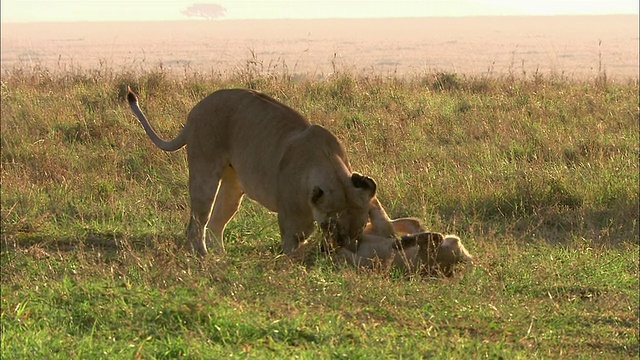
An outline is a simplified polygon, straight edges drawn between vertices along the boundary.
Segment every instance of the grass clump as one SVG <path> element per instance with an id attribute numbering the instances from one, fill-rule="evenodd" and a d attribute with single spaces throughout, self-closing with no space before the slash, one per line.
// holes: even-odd
<path id="1" fill-rule="evenodd" d="M 15 69 L 3 75 L 1 119 L 1 313 L 3 358 L 45 357 L 50 358 L 200 358 L 213 356 L 329 358 L 369 358 L 383 353 L 390 357 L 631 358 L 638 354 L 638 82 L 573 81 L 541 76 L 516 78 L 468 77 L 456 74 L 430 74 L 404 79 L 341 73 L 325 78 L 299 77 L 262 72 L 253 66 L 231 75 L 167 74 L 162 68 L 136 73 L 109 69 L 54 72 L 43 69 Z M 132 116 L 124 98 L 127 85 L 135 89 L 153 125 L 167 138 L 178 133 L 190 108 L 205 95 L 222 87 L 252 87 L 274 96 L 335 133 L 345 144 L 354 170 L 373 176 L 378 182 L 379 196 L 393 217 L 417 216 L 432 230 L 459 234 L 478 262 L 475 267 L 450 280 L 409 278 L 347 268 L 319 255 L 311 265 L 293 263 L 280 255 L 276 217 L 247 199 L 226 231 L 228 253 L 196 259 L 183 248 L 188 211 L 186 158 L 184 152 L 165 153 L 155 148 Z"/>

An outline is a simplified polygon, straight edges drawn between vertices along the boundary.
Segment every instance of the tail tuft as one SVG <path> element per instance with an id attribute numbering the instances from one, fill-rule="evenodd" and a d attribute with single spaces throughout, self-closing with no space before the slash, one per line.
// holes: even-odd
<path id="1" fill-rule="evenodd" d="M 130 104 L 139 102 L 136 96 L 133 92 L 129 86 L 127 88 L 128 92 L 127 95 L 127 99 Z"/>

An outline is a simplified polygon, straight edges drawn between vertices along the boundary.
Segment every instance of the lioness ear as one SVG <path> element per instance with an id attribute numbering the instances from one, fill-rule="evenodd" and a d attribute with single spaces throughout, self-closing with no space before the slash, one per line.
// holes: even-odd
<path id="1" fill-rule="evenodd" d="M 375 181 L 371 178 L 354 172 L 351 177 L 351 180 L 354 187 L 360 189 L 365 190 L 369 192 L 369 196 L 372 197 L 375 195 L 377 187 Z"/>
<path id="2" fill-rule="evenodd" d="M 317 204 L 317 203 L 324 193 L 324 192 L 320 187 L 316 186 L 312 189 L 311 201 L 313 204 Z"/>

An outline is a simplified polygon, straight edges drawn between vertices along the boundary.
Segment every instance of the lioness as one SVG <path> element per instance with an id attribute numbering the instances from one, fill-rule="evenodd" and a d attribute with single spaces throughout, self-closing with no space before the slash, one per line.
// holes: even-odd
<path id="1" fill-rule="evenodd" d="M 151 126 L 139 107 L 136 95 L 129 88 L 127 98 L 132 110 L 155 145 L 166 151 L 175 151 L 186 145 L 189 170 L 189 189 L 191 212 L 186 235 L 195 251 L 202 255 L 207 254 L 207 243 L 213 243 L 224 252 L 223 232 L 226 225 L 237 210 L 244 194 L 277 213 L 283 251 L 290 254 L 314 231 L 314 221 L 340 245 L 360 236 L 368 220 L 369 205 L 376 193 L 376 184 L 373 179 L 351 171 L 344 147 L 333 134 L 321 126 L 312 124 L 298 112 L 268 96 L 255 91 L 242 89 L 225 89 L 214 92 L 195 105 L 188 115 L 185 126 L 175 138 L 168 141 L 161 139 Z M 212 231 L 213 241 L 207 234 L 206 227 Z"/>
<path id="2" fill-rule="evenodd" d="M 399 239 L 384 232 L 379 233 L 380 223 L 373 222 L 368 224 L 361 239 L 357 241 L 357 246 L 355 250 L 346 246 L 338 248 L 336 256 L 357 267 L 363 267 L 372 268 L 377 266 L 386 269 L 392 266 L 410 274 L 415 273 L 431 276 L 441 274 L 447 277 L 453 276 L 455 265 L 464 262 L 473 263 L 473 258 L 456 235 L 445 235 L 435 232 L 426 232 L 420 221 L 414 218 L 402 218 L 394 220 L 388 220 L 397 234 L 403 234 Z M 377 216 L 386 216 L 383 210 L 376 215 L 372 215 L 372 220 Z"/>

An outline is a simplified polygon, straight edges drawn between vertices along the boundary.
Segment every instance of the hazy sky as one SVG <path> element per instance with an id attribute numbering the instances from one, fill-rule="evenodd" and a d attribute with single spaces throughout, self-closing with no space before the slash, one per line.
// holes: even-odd
<path id="1" fill-rule="evenodd" d="M 286 18 L 369 18 L 392 17 L 501 15 L 551 15 L 574 14 L 638 14 L 638 0 L 439 0 L 301 0 L 260 1 L 256 0 L 223 0 L 217 1 L 195 0 L 1 0 L 1 22 L 68 21 L 116 21 L 183 20 L 190 19 L 181 12 L 193 3 L 216 3 L 226 8 L 226 15 L 220 19 L 263 19 Z"/>

